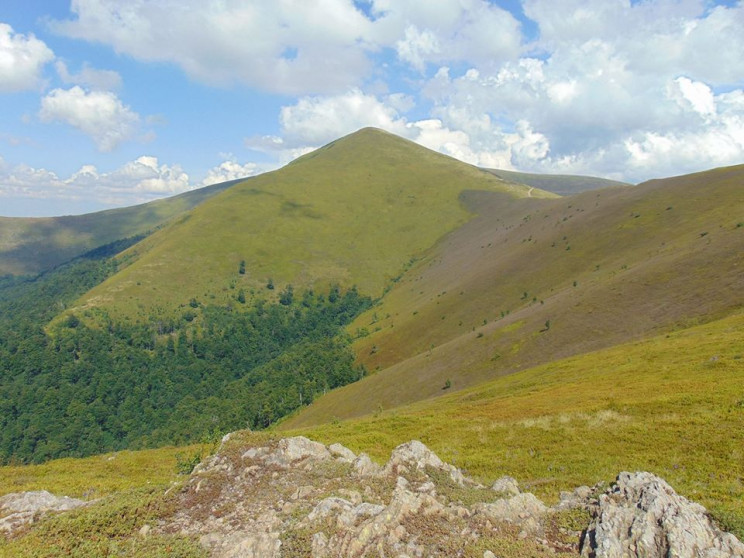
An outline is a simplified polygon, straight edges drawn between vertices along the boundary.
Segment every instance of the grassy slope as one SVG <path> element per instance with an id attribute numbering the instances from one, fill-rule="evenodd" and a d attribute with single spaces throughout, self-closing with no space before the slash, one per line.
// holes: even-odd
<path id="1" fill-rule="evenodd" d="M 420 439 L 447 460 L 486 482 L 506 474 L 515 476 L 522 485 L 544 497 L 555 500 L 559 491 L 614 478 L 621 470 L 649 470 L 668 480 L 681 494 L 703 503 L 740 536 L 744 535 L 744 382 L 744 312 L 721 320 L 647 340 L 562 360 L 497 379 L 486 384 L 369 417 L 281 433 L 302 434 L 326 443 L 339 442 L 356 451 L 369 452 L 377 461 L 386 461 L 392 448 L 409 439 Z"/>
<path id="2" fill-rule="evenodd" d="M 341 442 L 357 452 L 365 451 L 382 463 L 398 443 L 419 438 L 441 456 L 486 483 L 506 474 L 515 476 L 523 487 L 552 502 L 561 490 L 612 479 L 621 470 L 649 470 L 667 479 L 681 494 L 704 504 L 725 527 L 744 537 L 744 483 L 744 312 L 727 318 L 655 338 L 566 359 L 504 377 L 479 386 L 373 416 L 278 434 L 287 435 L 301 434 L 326 443 Z M 0 468 L 0 494 L 18 490 L 47 489 L 55 493 L 79 496 L 92 487 L 97 497 L 118 490 L 162 485 L 173 478 L 176 449 L 118 453 L 113 461 L 104 456 L 75 460 L 61 460 L 38 466 Z M 41 543 L 33 539 L 8 546 L 10 554 Z M 259 444 L 275 433 L 253 433 L 248 439 Z M 114 500 L 132 498 L 128 491 Z M 0 557 L 4 549 L 0 538 Z"/>
<path id="3" fill-rule="evenodd" d="M 541 174 L 529 173 L 496 169 L 485 169 L 489 172 L 506 180 L 538 188 L 564 196 L 590 190 L 615 186 L 627 186 L 628 184 L 617 181 L 595 177 L 586 176 Z"/>
<path id="4" fill-rule="evenodd" d="M 379 306 L 359 318 L 351 327 L 352 333 L 365 328 L 371 333 L 354 344 L 359 360 L 377 373 L 325 396 L 286 423 L 289 428 L 370 413 L 381 407 L 386 409 L 437 395 L 449 378 L 455 390 L 536 364 L 624 342 L 726 314 L 741 305 L 744 279 L 740 264 L 744 261 L 744 192 L 741 188 L 744 165 L 648 183 L 637 187 L 605 189 L 556 200 L 516 200 L 509 204 L 489 204 L 488 195 L 468 193 L 469 201 L 482 215 L 446 238 L 400 280 Z"/>
<path id="5" fill-rule="evenodd" d="M 231 181 L 188 192 L 177 196 L 140 205 L 75 216 L 67 216 L 47 218 L 16 218 L 0 217 L 0 275 L 12 274 L 19 275 L 38 273 L 52 268 L 101 245 L 147 232 L 160 225 L 169 219 L 190 209 L 238 181 Z"/>
<path id="6" fill-rule="evenodd" d="M 149 237 L 130 251 L 137 261 L 91 292 L 83 303 L 101 306 L 121 315 L 147 315 L 155 308 L 171 309 L 193 297 L 205 302 L 210 295 L 222 303 L 234 295 L 233 288 L 262 289 L 270 276 L 280 290 L 287 282 L 302 287 L 338 282 L 346 286 L 356 284 L 364 294 L 379 295 L 390 279 L 398 274 L 410 258 L 425 251 L 443 235 L 466 222 L 472 215 L 457 202 L 463 188 L 499 192 L 504 200 L 526 195 L 527 187 L 509 184 L 490 174 L 387 133 L 366 128 L 307 155 L 280 170 L 254 178 L 249 182 L 232 188 L 205 203 L 179 221 Z M 246 260 L 246 275 L 237 274 L 240 260 Z M 533 190 L 532 196 L 549 194 Z"/>

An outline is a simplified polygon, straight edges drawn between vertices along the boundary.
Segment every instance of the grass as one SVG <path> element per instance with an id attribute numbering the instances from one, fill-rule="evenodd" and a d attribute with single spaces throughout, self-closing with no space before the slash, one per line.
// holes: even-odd
<path id="1" fill-rule="evenodd" d="M 440 237 L 468 221 L 473 215 L 457 201 L 462 190 L 471 189 L 499 192 L 505 199 L 527 195 L 527 187 L 506 182 L 486 172 L 378 130 L 364 129 L 303 157 L 278 171 L 267 173 L 223 192 L 130 250 L 136 262 L 85 296 L 83 304 L 101 306 L 115 314 L 144 319 L 158 307 L 167 312 L 190 300 L 228 302 L 240 289 L 266 292 L 267 278 L 272 278 L 279 293 L 288 282 L 297 287 L 324 287 L 333 281 L 345 286 L 357 285 L 362 293 L 377 296 L 412 258 L 432 246 Z M 245 274 L 239 273 L 241 260 L 245 262 Z M 531 195 L 552 195 L 535 189 Z"/>
<path id="2" fill-rule="evenodd" d="M 724 316 L 740 307 L 744 276 L 741 272 L 743 228 L 737 226 L 744 201 L 741 185 L 744 165 L 630 187 L 588 192 L 557 200 L 522 199 L 505 202 L 485 192 L 466 192 L 461 200 L 480 215 L 446 237 L 414 263 L 376 307 L 358 317 L 350 327 L 358 362 L 374 373 L 362 381 L 326 395 L 287 423 L 294 428 L 371 413 L 381 405 L 388 409 L 437 395 L 448 378 L 454 391 L 559 358 L 592 351 Z"/>
<path id="3" fill-rule="evenodd" d="M 744 539 L 744 365 L 744 311 L 723 319 L 647 340 L 550 363 L 451 394 L 360 419 L 339 421 L 306 429 L 239 434 L 228 450 L 239 453 L 238 443 L 263 443 L 275 437 L 300 434 L 328 444 L 339 441 L 356 452 L 367 452 L 379 463 L 385 462 L 396 445 L 412 439 L 422 440 L 440 456 L 486 484 L 505 474 L 515 477 L 523 490 L 530 490 L 549 503 L 556 501 L 559 492 L 584 484 L 610 483 L 621 470 L 648 470 L 663 477 L 681 494 L 706 506 L 723 528 Z M 193 539 L 138 535 L 141 528 L 172 512 L 164 489 L 173 479 L 177 453 L 188 455 L 197 448 L 165 448 L 97 457 L 61 460 L 38 466 L 0 468 L 0 486 L 4 492 L 45 488 L 55 493 L 82 497 L 91 486 L 102 500 L 94 506 L 42 522 L 21 537 L 0 543 L 0 556 L 102 555 L 119 553 L 142 556 L 202 556 Z M 474 557 L 498 547 L 507 556 L 534 556 L 540 550 L 529 541 L 519 541 L 507 533 L 467 548 Z M 446 485 L 448 479 L 439 479 L 440 488 L 456 501 L 470 502 L 478 491 Z M 586 518 L 557 514 L 554 529 L 569 529 Z M 294 542 L 301 545 L 307 533 L 294 533 Z"/>
<path id="4" fill-rule="evenodd" d="M 562 196 L 575 194 L 583 191 L 609 187 L 612 186 L 627 186 L 627 183 L 595 177 L 567 175 L 540 174 L 509 171 L 498 169 L 488 169 L 492 174 L 513 182 L 520 183 L 553 192 Z"/>
<path id="5" fill-rule="evenodd" d="M 282 434 L 302 434 L 326 443 L 339 442 L 358 452 L 364 451 L 383 463 L 395 446 L 411 439 L 420 439 L 446 460 L 486 483 L 506 474 L 516 477 L 523 487 L 552 502 L 560 491 L 611 480 L 622 470 L 648 470 L 663 477 L 682 494 L 705 505 L 724 526 L 744 538 L 744 376 L 744 314 L 740 313 L 719 321 L 640 342 L 566 359 L 500 378 L 484 385 L 363 418 L 289 431 Z"/>
<path id="6" fill-rule="evenodd" d="M 177 556 L 184 558 L 203 558 L 208 555 L 195 538 L 182 536 L 141 534 L 141 529 L 146 526 L 152 527 L 156 525 L 157 519 L 172 514 L 175 500 L 166 496 L 162 486 L 143 489 L 131 490 L 105 498 L 86 507 L 52 516 L 10 540 L 0 538 L 0 557 L 113 556 L 121 555 L 154 558 Z"/>
<path id="7" fill-rule="evenodd" d="M 86 499 L 91 499 L 122 491 L 165 484 L 175 479 L 179 462 L 183 457 L 206 452 L 209 447 L 206 443 L 181 448 L 167 447 L 144 451 L 123 451 L 84 458 L 70 458 L 60 459 L 37 465 L 12 465 L 0 467 L 0 496 L 15 492 L 46 490 L 54 494 Z"/>

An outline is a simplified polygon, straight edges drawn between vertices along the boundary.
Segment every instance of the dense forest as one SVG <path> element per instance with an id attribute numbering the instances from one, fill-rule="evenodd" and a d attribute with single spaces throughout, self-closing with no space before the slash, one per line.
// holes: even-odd
<path id="1" fill-rule="evenodd" d="M 48 323 L 78 296 L 116 271 L 116 262 L 108 258 L 114 247 L 87 255 L 56 270 L 33 279 L 2 279 L 0 288 L 0 461 L 38 462 L 63 456 L 83 456 L 117 449 L 146 447 L 197 440 L 214 431 L 266 427 L 325 391 L 361 378 L 365 370 L 354 367 L 354 357 L 342 328 L 372 303 L 353 289 L 343 292 L 335 286 L 326 293 L 295 293 L 288 285 L 277 298 L 256 299 L 249 305 L 237 303 L 228 308 L 191 302 L 178 317 L 145 324 L 118 323 L 102 313 L 82 320 L 74 314 Z"/>

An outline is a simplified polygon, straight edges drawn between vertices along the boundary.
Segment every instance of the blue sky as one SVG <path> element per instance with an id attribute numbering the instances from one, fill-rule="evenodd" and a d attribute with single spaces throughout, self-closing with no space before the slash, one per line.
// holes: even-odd
<path id="1" fill-rule="evenodd" d="M 597 175 L 634 182 L 744 162 L 744 5 L 737 1 L 665 0 L 592 2 L 576 0 L 313 0 L 4 0 L 0 5 L 0 216 L 38 216 L 80 213 L 143 202 L 221 181 L 272 170 L 310 150 L 366 125 L 380 127 L 472 164 L 525 171 Z"/>

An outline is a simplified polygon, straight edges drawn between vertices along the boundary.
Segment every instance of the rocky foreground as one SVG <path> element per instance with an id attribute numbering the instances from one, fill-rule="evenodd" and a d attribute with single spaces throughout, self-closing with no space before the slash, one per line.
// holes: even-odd
<path id="1" fill-rule="evenodd" d="M 543 556 L 705 558 L 744 557 L 744 545 L 732 535 L 721 531 L 712 523 L 703 507 L 677 494 L 664 480 L 645 472 L 620 474 L 612 486 L 581 487 L 561 495 L 560 503 L 549 508 L 532 494 L 521 492 L 515 480 L 505 476 L 488 488 L 476 483 L 452 465 L 443 462 L 423 444 L 415 440 L 397 447 L 384 467 L 338 444 L 326 446 L 302 437 L 284 439 L 249 449 L 227 436 L 218 453 L 197 467 L 185 485 L 171 489 L 179 510 L 153 527 L 147 526 L 140 531 L 142 538 L 156 533 L 198 536 L 202 545 L 215 557 L 389 557 L 462 556 L 482 558 Z M 0 497 L 0 530 L 10 530 L 43 509 L 64 510 L 84 503 L 40 493 L 27 493 Z M 48 507 L 32 510 L 28 503 L 36 497 Z"/>

